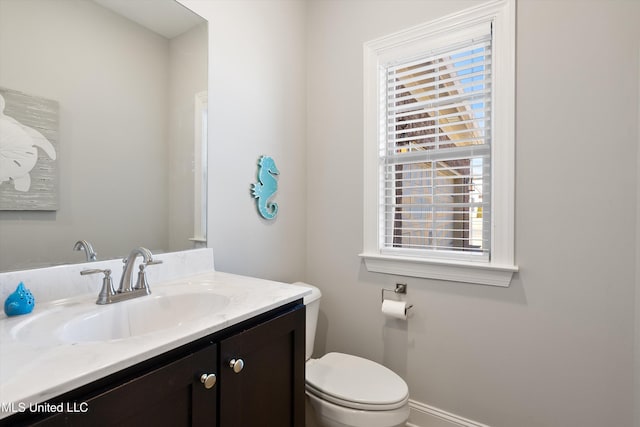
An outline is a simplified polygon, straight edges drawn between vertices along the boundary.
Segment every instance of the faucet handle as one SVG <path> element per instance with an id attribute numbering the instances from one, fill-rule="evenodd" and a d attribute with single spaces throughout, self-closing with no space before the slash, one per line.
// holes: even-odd
<path id="1" fill-rule="evenodd" d="M 132 289 L 137 290 L 143 289 L 148 294 L 152 293 L 151 292 L 146 275 L 145 267 L 152 265 L 162 264 L 164 262 L 161 260 L 150 260 L 139 265 L 139 270 L 137 280 L 135 285 Z"/>
<path id="2" fill-rule="evenodd" d="M 116 294 L 111 276 L 111 269 L 87 269 L 80 272 L 81 275 L 88 275 L 100 273 L 104 273 L 104 276 L 101 289 L 95 304 L 103 305 L 109 303 L 112 297 Z"/>
<path id="3" fill-rule="evenodd" d="M 154 261 L 153 260 L 146 262 L 139 264 L 139 270 L 137 279 L 136 283 L 133 288 L 133 290 L 145 290 L 146 294 L 150 294 L 151 292 L 148 281 L 146 276 L 146 272 L 145 270 L 146 266 L 160 264 L 164 262 L 162 260 L 158 260 Z"/>

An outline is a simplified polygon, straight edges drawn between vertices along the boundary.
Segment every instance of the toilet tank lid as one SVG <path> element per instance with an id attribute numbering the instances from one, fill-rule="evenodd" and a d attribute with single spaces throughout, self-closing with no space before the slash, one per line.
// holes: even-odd
<path id="1" fill-rule="evenodd" d="M 309 305 L 308 304 L 317 300 L 322 297 L 321 296 L 321 291 L 316 287 L 303 282 L 294 282 L 293 285 L 305 287 L 311 289 L 311 294 L 305 296 L 303 301 L 305 305 Z"/>
<path id="2" fill-rule="evenodd" d="M 352 355 L 335 353 L 329 353 L 318 359 L 306 363 L 306 385 L 326 396 L 341 401 L 343 406 L 349 405 L 345 402 L 357 403 L 362 405 L 397 407 L 405 403 L 408 397 L 408 387 L 405 381 L 393 371 L 373 361 Z"/>

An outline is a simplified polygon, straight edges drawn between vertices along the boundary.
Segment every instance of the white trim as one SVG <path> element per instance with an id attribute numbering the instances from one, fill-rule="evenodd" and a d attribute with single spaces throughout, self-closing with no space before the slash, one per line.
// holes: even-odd
<path id="1" fill-rule="evenodd" d="M 493 135 L 493 141 L 499 141 L 492 145 L 492 158 L 493 166 L 491 192 L 499 197 L 492 198 L 492 262 L 514 265 L 515 255 L 515 222 L 514 218 L 515 194 L 515 37 L 515 0 L 506 0 L 494 22 L 494 56 L 500 60 L 494 61 L 492 70 L 494 77 L 494 102 L 493 106 L 494 120 L 492 129 Z"/>
<path id="2" fill-rule="evenodd" d="M 515 0 L 500 0 L 489 2 L 364 44 L 364 108 L 364 174 L 363 259 L 368 270 L 382 273 L 502 286 L 509 286 L 512 274 L 519 270 L 515 263 L 515 222 L 514 217 L 515 195 Z M 482 265 L 471 263 L 454 263 L 433 259 L 411 258 L 399 256 L 381 256 L 380 251 L 380 227 L 378 203 L 381 191 L 378 160 L 379 151 L 378 134 L 380 123 L 378 108 L 380 65 L 383 57 L 390 58 L 396 49 L 406 53 L 409 45 L 429 43 L 425 39 L 435 38 L 439 39 L 450 30 L 473 25 L 490 19 L 493 23 L 494 41 L 493 51 L 499 62 L 494 62 L 494 92 L 493 131 L 492 158 L 493 165 L 491 189 L 492 199 L 491 239 L 492 245 L 490 262 Z"/>
<path id="3" fill-rule="evenodd" d="M 489 427 L 491 426 L 474 421 L 423 403 L 413 400 L 409 400 L 410 412 L 410 421 L 407 423 L 407 427 Z"/>
<path id="4" fill-rule="evenodd" d="M 208 141 L 205 134 L 208 124 L 204 119 L 208 116 L 208 91 L 203 91 L 195 94 L 194 101 L 194 113 L 195 117 L 194 124 L 194 234 L 190 241 L 201 243 L 206 243 L 207 237 L 207 200 L 206 196 L 207 188 L 206 176 L 207 146 Z"/>
<path id="5" fill-rule="evenodd" d="M 498 265 L 494 263 L 475 263 L 467 262 L 392 256 L 388 256 L 372 253 L 364 253 L 359 255 L 364 261 L 368 271 L 404 276 L 434 279 L 503 287 L 508 287 L 514 273 L 518 271 L 518 267 L 510 265 Z"/>

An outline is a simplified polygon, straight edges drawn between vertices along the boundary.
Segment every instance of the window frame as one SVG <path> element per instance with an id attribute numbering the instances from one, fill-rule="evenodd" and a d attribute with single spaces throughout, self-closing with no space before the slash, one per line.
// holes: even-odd
<path id="1" fill-rule="evenodd" d="M 509 287 L 513 273 L 519 270 L 514 263 L 515 135 L 515 0 L 498 0 L 485 3 L 403 31 L 368 42 L 364 44 L 364 234 L 362 258 L 368 271 L 405 276 Z M 380 171 L 380 130 L 385 121 L 380 110 L 380 78 L 383 65 L 395 59 L 409 57 L 427 49 L 452 43 L 468 28 L 487 21 L 492 21 L 493 41 L 492 134 L 491 155 L 492 160 L 491 193 L 491 256 L 489 261 L 484 262 L 383 253 L 380 236 L 384 221 L 380 216 L 380 197 L 384 197 Z"/>

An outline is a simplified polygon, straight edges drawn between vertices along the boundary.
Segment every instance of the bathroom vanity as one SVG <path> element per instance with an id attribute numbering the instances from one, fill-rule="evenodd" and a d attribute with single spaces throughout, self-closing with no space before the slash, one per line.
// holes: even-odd
<path id="1" fill-rule="evenodd" d="M 97 307 L 93 303 L 91 295 L 46 303 L 24 318 L 4 318 L 0 320 L 0 398 L 2 402 L 0 426 L 37 425 L 46 426 L 69 425 L 139 426 L 143 425 L 243 427 L 254 426 L 302 427 L 304 423 L 304 375 L 305 311 L 301 298 L 308 292 L 305 288 L 217 272 L 210 272 L 152 286 L 152 295 L 135 300 Z M 121 331 L 115 318 L 126 317 L 129 329 Z M 161 326 L 144 329 L 137 325 L 146 321 Z M 93 319 L 97 318 L 110 326 L 102 330 Z M 195 311 L 197 315 L 186 313 L 190 306 Z M 166 317 L 177 316 L 168 323 Z M 185 316 L 175 314 L 185 310 Z"/>

